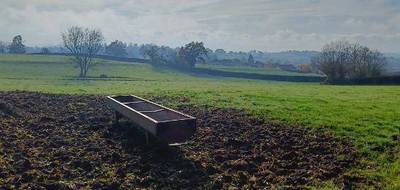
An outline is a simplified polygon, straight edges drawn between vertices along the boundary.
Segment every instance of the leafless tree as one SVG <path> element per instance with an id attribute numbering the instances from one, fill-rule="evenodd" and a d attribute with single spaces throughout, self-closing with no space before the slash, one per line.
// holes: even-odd
<path id="1" fill-rule="evenodd" d="M 386 63 L 386 60 L 382 53 L 375 51 L 370 50 L 368 47 L 365 47 L 358 44 L 352 44 L 346 41 L 337 41 L 331 43 L 324 46 L 321 53 L 316 57 L 312 60 L 314 65 L 316 65 L 321 71 L 327 75 L 328 82 L 344 82 L 350 80 L 366 78 L 372 77 L 376 77 L 380 75 L 383 68 Z"/>
<path id="2" fill-rule="evenodd" d="M 102 47 L 103 42 L 104 38 L 100 30 L 79 27 L 75 26 L 70 28 L 64 33 L 62 34 L 62 38 L 65 46 L 71 53 L 74 57 L 75 62 L 76 62 L 80 69 L 79 77 L 84 78 L 86 77 L 89 69 L 94 57 L 99 51 Z"/>

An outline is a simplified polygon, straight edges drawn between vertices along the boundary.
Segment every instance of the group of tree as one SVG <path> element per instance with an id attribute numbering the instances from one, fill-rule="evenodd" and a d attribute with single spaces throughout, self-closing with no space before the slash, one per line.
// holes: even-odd
<path id="1" fill-rule="evenodd" d="M 62 37 L 64 45 L 74 57 L 74 59 L 80 69 L 79 77 L 82 78 L 86 77 L 94 57 L 99 53 L 103 46 L 104 37 L 99 30 L 79 27 L 72 27 L 62 34 Z M 207 55 L 207 50 L 202 42 L 191 42 L 180 48 L 175 51 L 171 51 L 168 47 L 161 47 L 154 45 L 146 46 L 148 47 L 142 49 L 142 52 L 145 57 L 149 58 L 152 64 L 156 66 L 162 65 L 174 67 L 193 68 L 197 62 L 204 62 Z M 122 56 L 126 55 L 126 44 L 118 40 L 111 43 L 105 47 L 105 53 L 116 56 Z"/>
<path id="2" fill-rule="evenodd" d="M 149 59 L 151 64 L 156 65 L 166 65 L 173 62 L 172 60 L 169 60 L 167 54 L 163 53 L 163 50 L 165 50 L 165 48 L 161 46 L 162 47 L 152 44 L 144 46 L 143 45 L 140 49 L 140 52 L 145 59 Z"/>
<path id="3" fill-rule="evenodd" d="M 0 53 L 7 53 L 18 54 L 22 54 L 26 52 L 26 48 L 24 44 L 23 45 L 23 40 L 21 35 L 16 35 L 18 36 L 13 37 L 12 42 L 8 45 L 4 42 L 0 42 Z"/>
<path id="4" fill-rule="evenodd" d="M 11 44 L 9 46 L 9 52 L 11 53 L 22 54 L 26 52 L 25 47 L 24 43 L 23 45 L 23 40 L 21 35 L 18 35 L 14 37 Z"/>
<path id="5" fill-rule="evenodd" d="M 74 62 L 79 66 L 80 70 L 79 77 L 81 78 L 85 78 L 93 61 L 93 58 L 102 50 L 104 50 L 104 53 L 108 55 L 117 56 L 121 57 L 126 56 L 127 45 L 122 42 L 117 40 L 112 42 L 108 45 L 103 45 L 104 38 L 102 34 L 99 30 L 79 27 L 75 26 L 68 29 L 66 32 L 62 33 L 62 37 L 63 41 L 65 47 L 74 58 Z M 153 65 L 170 64 L 174 63 L 170 57 L 165 52 L 170 49 L 165 47 L 160 47 L 153 45 L 148 46 L 144 46 L 141 48 L 141 52 L 145 57 L 149 58 Z M 184 57 L 183 60 L 188 60 L 189 64 L 193 64 L 193 60 L 189 60 L 187 54 L 183 52 Z M 177 60 L 176 51 L 171 51 L 174 53 L 171 53 L 173 60 Z M 185 46 L 184 50 L 193 46 Z M 199 55 L 203 53 L 193 54 L 194 55 Z M 194 58 L 197 60 L 198 56 Z M 194 46 L 197 52 L 196 46 Z"/>
<path id="6" fill-rule="evenodd" d="M 200 63 L 206 61 L 208 51 L 204 46 L 203 42 L 190 42 L 184 46 L 174 50 L 168 47 L 162 46 L 153 45 L 147 46 L 141 49 L 144 57 L 149 59 L 151 63 L 155 66 L 167 66 L 185 68 L 193 68 L 196 63 Z"/>
<path id="7" fill-rule="evenodd" d="M 117 40 L 114 41 L 110 43 L 111 44 L 105 46 L 105 53 L 108 55 L 119 57 L 123 57 L 127 56 L 127 44 L 121 41 Z"/>
<path id="8" fill-rule="evenodd" d="M 344 41 L 338 41 L 330 43 L 324 46 L 320 54 L 312 60 L 312 64 L 314 65 L 327 76 L 327 82 L 332 83 L 344 83 L 349 82 L 360 79 L 377 77 L 381 75 L 383 68 L 386 63 L 386 59 L 383 54 L 378 51 L 369 49 L 369 48 L 355 43 L 355 44 Z"/>
<path id="9" fill-rule="evenodd" d="M 178 59 L 179 61 L 178 63 L 185 67 L 193 68 L 194 67 L 196 63 L 204 63 L 208 53 L 205 47 L 204 46 L 203 42 L 191 42 L 180 48 L 177 54 Z"/>
<path id="10" fill-rule="evenodd" d="M 50 48 L 43 47 L 43 49 L 42 47 L 40 53 L 43 54 L 49 54 L 52 52 L 48 49 Z"/>

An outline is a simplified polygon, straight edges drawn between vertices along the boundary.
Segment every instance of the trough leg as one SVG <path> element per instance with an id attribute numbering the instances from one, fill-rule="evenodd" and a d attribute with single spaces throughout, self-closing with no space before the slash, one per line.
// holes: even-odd
<path id="1" fill-rule="evenodd" d="M 149 143 L 149 134 L 146 130 L 145 135 L 146 145 L 150 144 Z"/>
<path id="2" fill-rule="evenodd" d="M 119 125 L 119 120 L 122 116 L 119 112 L 115 111 L 115 124 L 118 125 Z"/>

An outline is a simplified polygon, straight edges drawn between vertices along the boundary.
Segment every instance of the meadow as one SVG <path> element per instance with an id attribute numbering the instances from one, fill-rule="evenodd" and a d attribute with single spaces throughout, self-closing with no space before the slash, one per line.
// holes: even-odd
<path id="1" fill-rule="evenodd" d="M 0 55 L 0 91 L 13 91 L 17 90 L 32 91 L 61 94 L 92 94 L 101 95 L 132 94 L 148 97 L 168 97 L 170 106 L 181 104 L 209 105 L 214 107 L 242 109 L 257 117 L 291 125 L 300 125 L 311 130 L 324 130 L 337 136 L 352 140 L 357 148 L 360 160 L 359 164 L 347 173 L 361 177 L 365 188 L 379 187 L 387 189 L 400 189 L 400 86 L 345 86 L 323 85 L 316 83 L 302 83 L 253 80 L 232 78 L 197 76 L 166 69 L 157 69 L 147 64 L 117 62 L 98 59 L 89 72 L 88 80 L 77 80 L 78 69 L 71 62 L 69 57 L 58 56 L 20 55 Z M 271 71 L 253 71 L 264 74 L 288 74 L 284 72 Z M 238 73 L 241 68 L 234 68 Z M 327 188 L 335 188 L 328 184 Z M 249 69 L 245 72 L 254 72 Z"/>

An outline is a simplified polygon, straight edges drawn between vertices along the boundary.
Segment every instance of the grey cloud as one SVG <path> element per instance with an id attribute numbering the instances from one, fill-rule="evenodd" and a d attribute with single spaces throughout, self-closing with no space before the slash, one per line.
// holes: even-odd
<path id="1" fill-rule="evenodd" d="M 160 0 L 156 1 L 142 0 L 91 0 L 87 1 L 69 0 L 2 0 L 2 9 L 0 9 L 0 40 L 9 41 L 13 35 L 22 34 L 28 45 L 51 45 L 60 43 L 60 33 L 70 26 L 76 25 L 100 28 L 108 41 L 118 39 L 135 43 L 157 43 L 161 45 L 178 46 L 192 40 L 204 41 L 206 45 L 212 48 L 224 48 L 230 50 L 250 50 L 255 49 L 267 51 L 275 51 L 291 49 L 309 49 L 318 50 L 324 44 L 330 41 L 343 38 L 386 51 L 400 51 L 400 2 L 392 0 L 373 0 L 369 1 L 359 0 L 255 0 L 248 1 L 238 0 Z"/>

